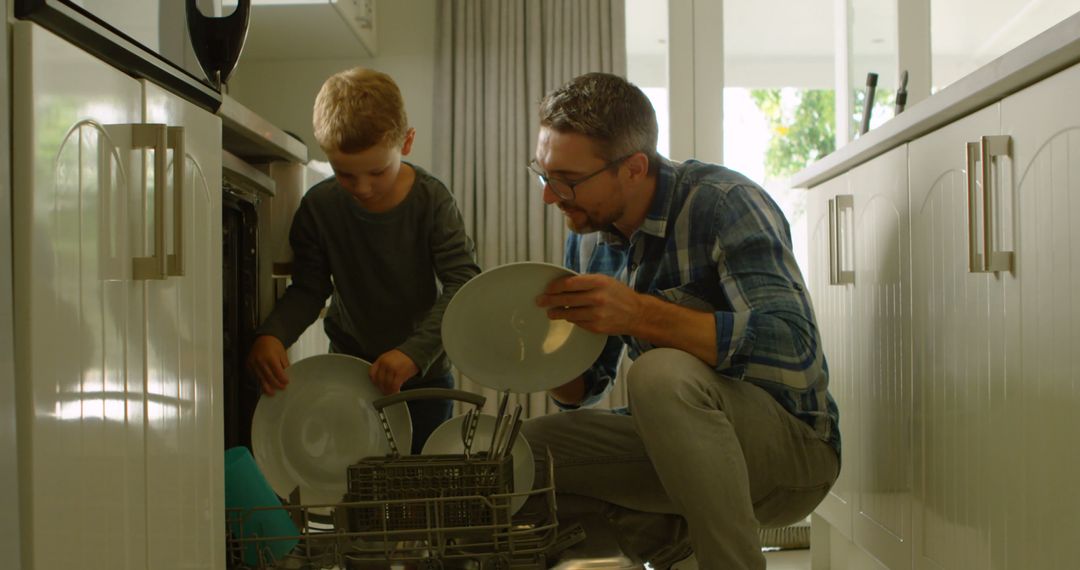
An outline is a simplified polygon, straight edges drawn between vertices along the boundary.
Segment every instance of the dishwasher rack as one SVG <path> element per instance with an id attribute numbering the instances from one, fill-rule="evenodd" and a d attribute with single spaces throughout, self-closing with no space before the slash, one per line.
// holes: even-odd
<path id="1" fill-rule="evenodd" d="M 303 505 L 296 490 L 286 506 L 226 509 L 226 527 L 234 533 L 226 538 L 229 568 L 259 570 L 373 569 L 464 570 L 545 569 L 555 555 L 585 538 L 580 524 L 560 530 L 556 513 L 553 461 L 549 450 L 536 455 L 537 480 L 532 489 L 513 490 L 513 455 L 468 453 L 476 424 L 473 420 L 463 438 L 466 442 L 464 454 L 401 456 L 382 408 L 412 399 L 453 398 L 476 405 L 477 416 L 485 400 L 482 396 L 456 390 L 422 389 L 386 397 L 374 402 L 390 444 L 391 455 L 363 459 L 347 469 L 348 490 L 340 503 Z M 260 510 L 286 510 L 301 534 L 290 537 L 263 537 L 243 532 L 244 527 Z M 287 555 L 275 559 L 269 545 L 278 540 L 298 541 Z M 256 543 L 257 561 L 242 558 L 252 543 Z M 513 507 L 523 502 L 516 514 Z"/>
<path id="2" fill-rule="evenodd" d="M 229 566 L 236 569 L 268 570 L 363 569 L 403 568 L 425 570 L 475 569 L 479 570 L 544 569 L 552 558 L 566 548 L 584 539 L 584 531 L 577 524 L 560 532 L 557 518 L 551 456 L 536 458 L 543 479 L 530 491 L 487 495 L 464 495 L 420 498 L 353 501 L 328 504 L 226 509 L 227 528 L 242 530 L 244 524 L 256 511 L 279 509 L 287 511 L 302 533 L 293 537 L 245 537 L 241 531 L 227 539 Z M 290 553 L 276 560 L 264 545 L 287 538 L 300 541 Z M 259 561 L 253 565 L 242 563 L 241 553 L 252 542 L 258 544 Z M 528 499 L 521 511 L 511 516 L 511 502 L 516 496 Z M 456 461 L 453 456 L 429 456 L 444 462 Z M 460 465 L 478 460 L 460 458 Z"/>

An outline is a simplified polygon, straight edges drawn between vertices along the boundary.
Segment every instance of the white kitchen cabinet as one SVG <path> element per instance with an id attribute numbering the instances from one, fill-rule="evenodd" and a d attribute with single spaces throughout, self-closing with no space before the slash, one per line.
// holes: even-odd
<path id="1" fill-rule="evenodd" d="M 853 461 L 857 467 L 816 512 L 831 526 L 825 558 L 833 568 L 855 568 L 878 563 L 887 568 L 946 569 L 987 568 L 1071 568 L 1079 558 L 1080 502 L 1069 485 L 1080 477 L 1075 441 L 1080 429 L 1080 378 L 1068 357 L 1080 343 L 1080 246 L 1080 137 L 1080 66 L 1074 66 L 867 162 L 812 190 L 811 220 L 820 220 L 822 207 L 841 187 L 851 194 L 855 211 L 854 249 L 853 310 L 847 314 L 832 309 L 839 287 L 828 287 L 828 235 L 814 229 L 813 293 L 829 361 L 851 367 L 833 371 L 837 402 L 854 402 L 856 421 L 843 424 L 845 471 Z M 834 497 L 849 496 L 854 503 L 849 526 Z M 841 326 L 851 329 L 848 339 L 842 340 Z M 906 160 L 906 178 L 897 172 Z M 841 403 L 841 418 L 851 410 Z M 859 442 L 850 444 L 853 429 Z"/>
<path id="2" fill-rule="evenodd" d="M 858 410 L 854 429 L 841 433 L 846 439 L 853 431 L 859 434 L 854 445 L 844 445 L 853 452 L 846 459 L 857 464 L 857 489 L 853 520 L 854 542 L 888 566 L 894 568 L 910 567 L 911 556 L 912 430 L 911 317 L 911 293 L 907 159 L 907 148 L 901 146 L 854 169 L 848 175 L 854 202 L 854 283 L 855 305 L 853 326 L 854 364 L 852 376 L 854 399 L 846 411 Z"/>
<path id="3" fill-rule="evenodd" d="M 146 280 L 147 380 L 148 412 L 146 416 L 149 558 L 151 568 L 186 567 L 208 568 L 223 563 L 224 544 L 223 473 L 222 333 L 221 220 L 221 122 L 216 116 L 142 79 L 145 99 L 145 123 L 165 124 L 183 140 L 183 157 L 171 151 L 168 165 L 171 173 L 176 160 L 181 160 L 180 216 L 167 216 L 167 251 L 174 253 L 181 242 L 181 267 L 171 267 L 167 280 Z M 176 188 L 171 177 L 165 201 L 176 205 Z"/>
<path id="4" fill-rule="evenodd" d="M 990 419 L 1000 437 L 995 440 L 996 467 L 1009 469 L 1009 483 L 999 488 L 1005 499 L 997 501 L 1005 526 L 991 527 L 991 562 L 995 568 L 1074 568 L 1080 558 L 1080 497 L 1073 491 L 1080 476 L 1080 455 L 1076 454 L 1080 422 L 1080 375 L 1073 357 L 1080 344 L 1080 115 L 1080 64 L 1008 97 L 1000 102 L 1001 133 L 1011 138 L 1013 190 L 1002 193 L 1013 205 L 1013 217 L 1000 225 L 1004 248 L 1016 250 L 1014 278 L 1003 272 L 999 278 L 1007 285 L 1017 283 L 1005 306 L 1008 337 L 1000 344 L 1007 347 L 1004 384 L 996 391 L 1005 397 Z"/>
<path id="5" fill-rule="evenodd" d="M 840 426 L 842 441 L 842 464 L 838 479 L 816 511 L 847 538 L 851 539 L 858 463 L 852 459 L 857 456 L 859 436 L 856 426 L 859 412 L 856 403 L 854 368 L 854 286 L 850 284 L 835 284 L 834 268 L 839 269 L 832 250 L 837 243 L 838 226 L 830 213 L 830 208 L 835 209 L 837 196 L 851 197 L 849 175 L 843 175 L 814 188 L 808 200 L 808 214 L 810 237 L 810 266 L 808 286 L 813 300 L 830 375 L 829 389 L 840 410 Z"/>
<path id="6" fill-rule="evenodd" d="M 13 118 L 13 190 L 18 427 L 21 455 L 23 558 L 36 568 L 135 568 L 145 561 L 146 504 L 143 378 L 128 368 L 140 365 L 138 354 L 127 349 L 142 344 L 143 289 L 131 280 L 132 234 L 128 213 L 138 211 L 129 181 L 143 178 L 142 160 L 135 161 L 111 138 L 106 125 L 141 123 L 141 89 L 138 82 L 38 29 L 14 27 L 13 102 L 17 110 Z"/>
<path id="7" fill-rule="evenodd" d="M 1000 435 L 1007 424 L 993 421 L 1003 403 L 1008 347 L 1002 341 L 1005 334 L 1009 289 L 1015 285 L 1009 273 L 970 272 L 969 195 L 966 156 L 967 145 L 986 135 L 998 135 L 1000 118 L 997 104 L 909 143 L 913 262 L 915 407 L 915 489 L 915 568 L 990 568 L 990 547 L 1007 520 L 1000 505 L 1007 500 Z M 979 200 L 975 200 L 976 255 L 981 253 Z M 975 197 L 981 193 L 982 184 L 976 184 Z"/>
<path id="8" fill-rule="evenodd" d="M 1080 382 L 1067 357 L 1080 340 L 1080 305 L 1073 300 L 1080 287 L 1080 257 L 1075 253 L 1080 234 L 1071 223 L 1080 212 L 1080 110 L 1074 105 L 1080 94 L 1080 67 L 1073 67 L 910 144 L 911 164 L 916 322 L 914 340 L 918 391 L 916 414 L 918 427 L 917 568 L 1060 568 L 1073 566 L 1080 550 L 1074 539 L 1080 526 L 1075 517 L 1080 501 L 1064 490 L 1080 476 L 1080 464 L 1072 452 L 1080 425 L 1074 410 L 1080 402 Z M 981 138 L 1002 145 L 1003 157 L 992 161 L 988 194 L 981 162 L 973 162 L 975 175 L 972 179 L 965 151 L 979 157 Z M 970 271 L 997 250 L 999 271 Z M 987 224 L 986 199 L 992 206 Z"/>
<path id="9" fill-rule="evenodd" d="M 906 148 L 900 147 L 812 190 L 809 213 L 812 224 L 811 292 L 830 369 L 830 390 L 840 409 L 842 444 L 842 471 L 835 485 L 816 512 L 849 541 L 891 566 L 911 565 L 911 458 L 910 267 Z"/>
<path id="10" fill-rule="evenodd" d="M 215 116 L 124 74 L 35 25 L 21 22 L 13 25 L 13 133 L 16 378 L 24 566 L 30 568 L 215 568 L 224 566 L 221 380 L 220 205 L 220 122 Z"/>

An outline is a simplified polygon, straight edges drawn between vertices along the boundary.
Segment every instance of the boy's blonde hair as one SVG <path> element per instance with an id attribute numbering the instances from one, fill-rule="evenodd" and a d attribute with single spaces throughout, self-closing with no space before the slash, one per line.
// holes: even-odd
<path id="1" fill-rule="evenodd" d="M 395 148 L 400 147 L 404 143 L 408 129 L 408 122 L 400 90 L 390 76 L 374 70 L 358 67 L 334 74 L 324 82 L 315 100 L 313 116 L 314 137 L 323 150 L 337 150 L 343 152 L 358 152 L 382 144 Z"/>

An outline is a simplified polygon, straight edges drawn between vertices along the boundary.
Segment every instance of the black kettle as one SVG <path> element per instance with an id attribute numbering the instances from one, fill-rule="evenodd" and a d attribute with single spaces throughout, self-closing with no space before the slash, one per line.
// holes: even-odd
<path id="1" fill-rule="evenodd" d="M 245 43 L 250 19 L 251 0 L 238 0 L 236 8 L 231 15 L 220 17 L 208 17 L 203 15 L 196 4 L 197 0 L 187 0 L 186 7 L 187 26 L 194 52 L 205 74 L 215 88 L 222 90 L 235 66 Z"/>

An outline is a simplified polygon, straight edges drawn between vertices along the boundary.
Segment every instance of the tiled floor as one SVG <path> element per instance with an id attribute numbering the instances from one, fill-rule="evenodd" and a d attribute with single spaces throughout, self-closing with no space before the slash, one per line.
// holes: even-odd
<path id="1" fill-rule="evenodd" d="M 562 556 L 553 570 L 640 570 L 641 566 L 633 563 L 621 553 L 617 540 L 610 527 L 595 517 L 587 516 L 579 520 L 590 540 L 586 549 L 584 544 L 571 547 Z M 810 570 L 810 549 L 766 552 L 767 570 Z"/>

